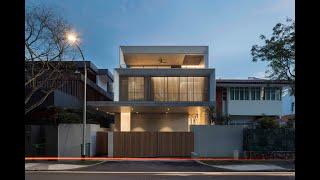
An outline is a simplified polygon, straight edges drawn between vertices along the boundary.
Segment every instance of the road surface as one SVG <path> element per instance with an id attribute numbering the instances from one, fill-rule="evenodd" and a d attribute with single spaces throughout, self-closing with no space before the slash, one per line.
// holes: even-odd
<path id="1" fill-rule="evenodd" d="M 182 179 L 186 180 L 191 179 L 206 179 L 225 180 L 229 179 L 234 180 L 260 180 L 264 179 L 287 180 L 295 179 L 294 172 L 226 172 L 227 170 L 212 167 L 198 163 L 194 161 L 107 161 L 107 162 L 92 166 L 68 171 L 26 171 L 25 180 L 41 180 L 39 179 L 51 180 L 55 179 L 62 180 L 68 180 L 73 179 L 80 180 L 121 179 L 119 180 L 132 179 Z"/>
<path id="2" fill-rule="evenodd" d="M 84 172 L 70 171 L 68 172 L 26 172 L 25 180 L 39 180 L 43 179 L 48 180 L 68 180 L 72 179 L 81 180 L 100 180 L 111 179 L 124 180 L 131 179 L 135 180 L 142 179 L 153 179 L 157 180 L 170 179 L 178 179 L 189 180 L 193 179 L 202 180 L 206 179 L 225 180 L 271 180 L 294 180 L 295 178 L 293 172 L 279 173 L 281 172 L 269 172 L 265 173 L 257 172 L 245 173 L 247 174 L 236 172 L 170 172 L 172 173 L 164 172 L 143 172 L 139 173 L 129 172 L 128 173 L 118 172 L 113 173 L 107 172 Z"/>

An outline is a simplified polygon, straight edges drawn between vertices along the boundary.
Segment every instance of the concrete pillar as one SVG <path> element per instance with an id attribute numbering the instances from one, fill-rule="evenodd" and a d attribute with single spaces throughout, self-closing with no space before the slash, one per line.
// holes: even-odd
<path id="1" fill-rule="evenodd" d="M 120 117 L 120 131 L 130 131 L 131 129 L 131 113 L 129 112 L 121 112 Z"/>

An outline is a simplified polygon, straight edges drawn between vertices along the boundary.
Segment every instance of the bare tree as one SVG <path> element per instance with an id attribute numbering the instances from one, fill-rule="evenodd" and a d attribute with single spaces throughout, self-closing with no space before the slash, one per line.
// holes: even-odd
<path id="1" fill-rule="evenodd" d="M 75 66 L 71 63 L 66 63 L 62 60 L 73 60 L 77 55 L 76 51 L 66 42 L 65 33 L 71 29 L 71 26 L 52 9 L 44 6 L 26 6 L 25 23 L 25 115 L 43 103 L 52 92 L 63 85 L 66 73 L 70 73 L 70 71 L 74 71 Z"/>

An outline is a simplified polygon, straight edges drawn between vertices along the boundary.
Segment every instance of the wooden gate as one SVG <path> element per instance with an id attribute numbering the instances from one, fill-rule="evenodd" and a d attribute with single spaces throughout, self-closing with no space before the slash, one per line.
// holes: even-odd
<path id="1" fill-rule="evenodd" d="M 108 154 L 108 132 L 97 132 L 96 139 L 96 155 L 99 156 L 107 156 Z"/>
<path id="2" fill-rule="evenodd" d="M 194 137 L 193 132 L 113 132 L 113 140 L 114 150 L 113 148 L 114 157 L 186 157 L 190 156 L 193 151 L 194 143 Z"/>

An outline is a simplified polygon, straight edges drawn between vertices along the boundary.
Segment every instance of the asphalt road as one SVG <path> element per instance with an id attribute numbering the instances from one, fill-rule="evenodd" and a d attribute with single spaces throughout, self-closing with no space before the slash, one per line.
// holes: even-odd
<path id="1" fill-rule="evenodd" d="M 198 163 L 195 161 L 106 161 L 106 162 L 93 166 L 77 169 L 74 171 L 102 171 L 107 172 L 105 171 L 112 172 L 208 172 L 227 171 L 224 169 L 215 168 Z"/>
<path id="2" fill-rule="evenodd" d="M 98 180 L 113 179 L 122 180 L 131 179 L 135 180 L 140 179 L 155 179 L 159 180 L 168 179 L 181 179 L 188 180 L 195 179 L 200 180 L 204 179 L 227 180 L 266 180 L 270 179 L 275 180 L 291 180 L 295 179 L 294 175 L 291 175 L 287 173 L 283 174 L 273 174 L 270 171 L 269 174 L 228 174 L 227 172 L 223 172 L 226 174 L 214 174 L 211 172 L 199 174 L 199 172 L 193 173 L 150 173 L 132 173 L 134 172 L 128 173 L 110 173 L 98 172 L 92 173 L 85 172 L 81 173 L 73 171 L 74 172 L 26 172 L 25 180 L 38 180 L 42 179 L 49 180 L 57 180 L 55 179 L 64 180 L 68 180 L 72 179 L 81 180 L 93 180 L 91 179 Z"/>
<path id="3" fill-rule="evenodd" d="M 228 170 L 215 168 L 198 163 L 194 161 L 107 161 L 97 165 L 66 171 L 26 171 L 25 180 L 38 180 L 42 179 L 49 180 L 57 179 L 62 180 L 69 180 L 71 179 L 82 180 L 118 179 L 169 179 L 206 179 L 225 180 L 229 179 L 244 180 L 260 180 L 264 179 L 287 180 L 295 178 L 294 173 L 290 172 L 261 172 L 263 173 L 253 172 L 248 173 L 242 172 L 225 172 Z"/>

